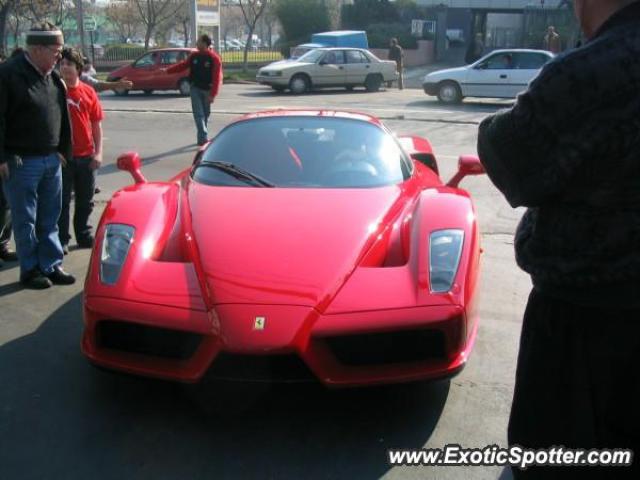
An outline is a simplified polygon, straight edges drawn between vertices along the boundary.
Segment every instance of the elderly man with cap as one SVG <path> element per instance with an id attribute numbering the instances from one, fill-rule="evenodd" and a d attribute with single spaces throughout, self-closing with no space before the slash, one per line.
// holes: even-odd
<path id="1" fill-rule="evenodd" d="M 21 270 L 20 281 L 26 288 L 41 289 L 47 288 L 54 284 L 72 284 L 76 278 L 62 269 L 63 251 L 58 236 L 57 222 L 61 212 L 61 163 L 71 158 L 71 128 L 66 103 L 66 93 L 64 83 L 53 69 L 62 54 L 63 34 L 54 26 L 46 22 L 33 27 L 27 34 L 27 52 L 0 65 L 0 175 L 11 208 L 15 241 Z"/>

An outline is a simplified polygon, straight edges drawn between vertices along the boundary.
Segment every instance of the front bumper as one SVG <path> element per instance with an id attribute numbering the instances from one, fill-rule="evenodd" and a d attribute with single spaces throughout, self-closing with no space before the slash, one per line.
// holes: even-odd
<path id="1" fill-rule="evenodd" d="M 275 86 L 287 87 L 289 83 L 289 78 L 281 76 L 265 76 L 257 75 L 256 78 L 257 82 L 264 85 Z"/>
<path id="2" fill-rule="evenodd" d="M 131 302 L 116 298 L 85 298 L 84 312 L 85 328 L 82 340 L 82 350 L 91 361 L 100 366 L 133 374 L 186 382 L 196 382 L 210 370 L 230 359 L 254 359 L 258 357 L 273 359 L 295 359 L 326 386 L 361 386 L 440 378 L 454 375 L 464 367 L 475 338 L 475 321 L 471 332 L 467 332 L 467 319 L 464 310 L 455 306 L 436 306 L 391 310 L 323 315 L 310 307 L 275 305 L 224 305 L 216 307 L 215 313 Z M 138 332 L 119 339 L 113 332 Z M 183 342 L 186 344 L 169 345 L 165 342 Z M 137 345 L 135 339 L 139 339 L 144 345 Z"/>
<path id="3" fill-rule="evenodd" d="M 438 84 L 436 83 L 426 82 L 424 83 L 423 84 L 423 89 L 426 94 L 434 96 L 437 95 L 438 91 Z"/>

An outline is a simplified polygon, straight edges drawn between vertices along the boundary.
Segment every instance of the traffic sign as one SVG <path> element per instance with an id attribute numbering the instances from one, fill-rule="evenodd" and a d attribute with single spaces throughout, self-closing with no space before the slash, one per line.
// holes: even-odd
<path id="1" fill-rule="evenodd" d="M 85 32 L 91 32 L 96 30 L 97 28 L 97 23 L 95 17 L 91 16 L 85 16 L 83 20 L 83 28 Z"/>

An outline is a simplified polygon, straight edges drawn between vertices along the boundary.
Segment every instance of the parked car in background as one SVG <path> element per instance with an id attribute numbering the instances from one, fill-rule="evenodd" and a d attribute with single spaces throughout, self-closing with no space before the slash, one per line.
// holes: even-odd
<path id="1" fill-rule="evenodd" d="M 290 58 L 295 59 L 300 57 L 309 51 L 317 48 L 330 47 L 348 47 L 368 49 L 368 39 L 365 31 L 341 30 L 343 31 L 331 31 L 312 34 L 310 43 L 302 44 L 292 48 Z"/>
<path id="2" fill-rule="evenodd" d="M 496 50 L 486 55 L 471 65 L 457 68 L 436 71 L 426 75 L 423 80 L 423 88 L 426 94 L 436 96 L 442 103 L 457 103 L 466 97 L 514 98 L 521 92 L 525 90 L 530 82 L 536 77 L 543 66 L 555 56 L 551 52 L 540 50 L 513 49 L 509 50 Z"/>
<path id="3" fill-rule="evenodd" d="M 259 83 L 270 86 L 277 91 L 288 89 L 293 93 L 300 94 L 316 88 L 341 87 L 352 89 L 357 86 L 363 86 L 370 92 L 378 91 L 383 83 L 396 80 L 398 76 L 395 62 L 380 59 L 367 50 L 355 48 L 319 48 L 310 51 L 296 60 L 284 62 L 275 62 L 260 69 L 256 78 Z"/>
<path id="4" fill-rule="evenodd" d="M 190 48 L 168 48 L 149 51 L 130 64 L 119 68 L 109 74 L 107 81 L 116 81 L 125 78 L 133 82 L 133 90 L 141 90 L 150 95 L 154 90 L 177 90 L 183 95 L 190 95 L 190 84 L 188 80 L 188 71 L 170 74 L 165 71 L 167 67 L 185 60 L 194 49 Z M 115 94 L 124 95 L 128 94 L 129 90 L 117 90 Z"/>

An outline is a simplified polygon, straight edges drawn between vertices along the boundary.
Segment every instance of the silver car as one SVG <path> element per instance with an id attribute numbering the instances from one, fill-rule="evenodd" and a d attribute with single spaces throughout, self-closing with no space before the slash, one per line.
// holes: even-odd
<path id="1" fill-rule="evenodd" d="M 316 88 L 337 87 L 345 87 L 350 90 L 357 86 L 364 86 L 367 91 L 378 91 L 383 83 L 397 80 L 398 76 L 395 62 L 391 61 L 381 60 L 367 50 L 356 48 L 318 48 L 308 52 L 295 60 L 275 62 L 264 67 L 259 70 L 256 77 L 259 83 L 271 86 L 275 91 L 283 91 L 288 88 L 295 94 L 300 94 Z"/>
<path id="2" fill-rule="evenodd" d="M 511 50 L 496 50 L 488 54 L 472 64 L 462 67 L 437 71 L 426 75 L 423 80 L 423 88 L 426 94 L 437 96 L 440 101 L 446 103 L 457 103 L 467 97 L 514 98 L 528 87 L 529 82 L 537 76 L 543 66 L 555 56 L 550 52 L 541 50 L 513 49 Z"/>

